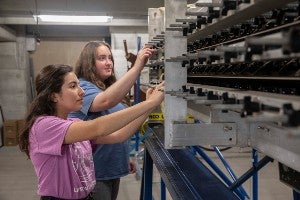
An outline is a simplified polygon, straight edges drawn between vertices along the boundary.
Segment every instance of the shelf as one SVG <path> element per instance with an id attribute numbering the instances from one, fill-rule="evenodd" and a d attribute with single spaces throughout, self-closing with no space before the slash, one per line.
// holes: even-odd
<path id="1" fill-rule="evenodd" d="M 266 12 L 273 9 L 279 8 L 285 5 L 290 2 L 294 2 L 296 0 L 273 1 L 275 0 L 258 0 L 254 3 L 247 5 L 246 3 L 243 8 L 241 8 L 231 15 L 225 16 L 220 19 L 216 22 L 209 25 L 203 28 L 188 36 L 187 39 L 188 43 L 192 42 L 198 39 L 202 39 L 219 31 L 230 27 L 234 25 L 257 16 Z"/>

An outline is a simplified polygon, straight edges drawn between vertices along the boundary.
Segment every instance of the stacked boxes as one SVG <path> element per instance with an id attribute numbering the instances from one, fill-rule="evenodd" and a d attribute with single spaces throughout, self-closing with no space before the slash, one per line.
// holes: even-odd
<path id="1" fill-rule="evenodd" d="M 17 121 L 15 120 L 5 120 L 3 126 L 3 132 L 4 146 L 16 146 L 18 143 L 18 138 L 17 125 Z"/>
<path id="2" fill-rule="evenodd" d="M 18 145 L 18 141 L 19 135 L 22 130 L 24 126 L 25 121 L 23 120 L 5 120 L 3 126 L 3 132 L 4 146 L 14 146 Z"/>

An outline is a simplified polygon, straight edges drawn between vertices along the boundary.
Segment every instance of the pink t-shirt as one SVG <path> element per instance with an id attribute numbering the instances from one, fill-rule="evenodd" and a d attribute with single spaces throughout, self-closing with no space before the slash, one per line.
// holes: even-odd
<path id="1" fill-rule="evenodd" d="M 95 178 L 94 166 L 92 154 L 92 149 L 90 141 L 79 142 L 67 145 L 63 144 L 64 139 L 67 129 L 72 123 L 79 119 L 69 119 L 65 120 L 54 116 L 44 116 L 38 118 L 34 123 L 31 130 L 29 139 L 30 143 L 30 157 L 36 172 L 38 179 L 38 194 L 42 196 L 52 196 L 65 199 L 76 199 L 85 198 L 93 189 L 96 183 Z"/>

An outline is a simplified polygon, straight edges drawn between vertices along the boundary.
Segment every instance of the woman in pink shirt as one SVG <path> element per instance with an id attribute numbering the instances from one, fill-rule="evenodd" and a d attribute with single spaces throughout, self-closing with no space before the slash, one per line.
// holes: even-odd
<path id="1" fill-rule="evenodd" d="M 21 151 L 25 152 L 32 162 L 38 179 L 38 192 L 42 200 L 63 199 L 93 199 L 91 193 L 96 183 L 95 178 L 92 151 L 93 144 L 104 143 L 117 143 L 128 139 L 134 132 L 145 120 L 151 111 L 162 102 L 164 96 L 162 91 L 164 86 L 163 83 L 152 89 L 147 92 L 148 97 L 147 100 L 128 108 L 118 112 L 88 121 L 82 121 L 78 119 L 67 118 L 69 113 L 80 109 L 82 105 L 82 99 L 84 92 L 79 86 L 79 82 L 71 67 L 66 65 L 50 65 L 43 68 L 36 79 L 36 87 L 37 95 L 33 101 L 28 115 L 26 119 L 25 129 L 20 136 L 20 147 Z"/>

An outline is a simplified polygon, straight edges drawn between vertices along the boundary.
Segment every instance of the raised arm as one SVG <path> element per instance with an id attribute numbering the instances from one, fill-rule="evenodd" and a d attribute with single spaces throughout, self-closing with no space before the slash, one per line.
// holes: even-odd
<path id="1" fill-rule="evenodd" d="M 135 63 L 133 67 L 123 76 L 116 82 L 108 88 L 103 92 L 98 94 L 95 98 L 91 106 L 89 111 L 92 112 L 96 112 L 108 109 L 114 106 L 121 101 L 124 97 L 129 91 L 134 84 L 137 78 L 144 66 L 152 55 L 155 50 L 152 49 L 148 46 L 144 46 L 139 52 Z"/>
<path id="2" fill-rule="evenodd" d="M 130 123 L 124 127 L 118 130 L 113 133 L 106 136 L 102 136 L 98 137 L 94 140 L 94 143 L 99 144 L 113 144 L 125 141 L 131 137 L 141 126 L 145 121 L 151 112 L 149 110 L 148 112 L 144 114 Z"/>
<path id="3" fill-rule="evenodd" d="M 133 106 L 117 112 L 88 121 L 83 121 L 73 122 L 69 127 L 66 134 L 64 143 L 68 144 L 76 142 L 81 141 L 96 139 L 96 137 L 102 137 L 113 133 L 121 129 L 124 127 L 124 129 L 133 132 L 130 130 L 136 130 L 141 123 L 146 119 L 146 116 L 162 102 L 165 94 L 161 91 L 164 87 L 164 83 L 160 83 L 153 91 L 147 100 Z M 128 124 L 132 122 L 131 126 Z"/>
<path id="4" fill-rule="evenodd" d="M 140 128 L 145 121 L 148 117 L 151 112 L 152 111 L 149 111 L 147 112 L 138 118 L 131 122 L 127 125 L 119 130 L 111 134 L 110 135 L 97 137 L 94 141 L 94 143 L 99 144 L 112 144 L 122 142 L 128 139 L 136 132 L 138 128 Z M 147 100 L 154 90 L 151 88 L 149 89 L 146 91 Z"/>

